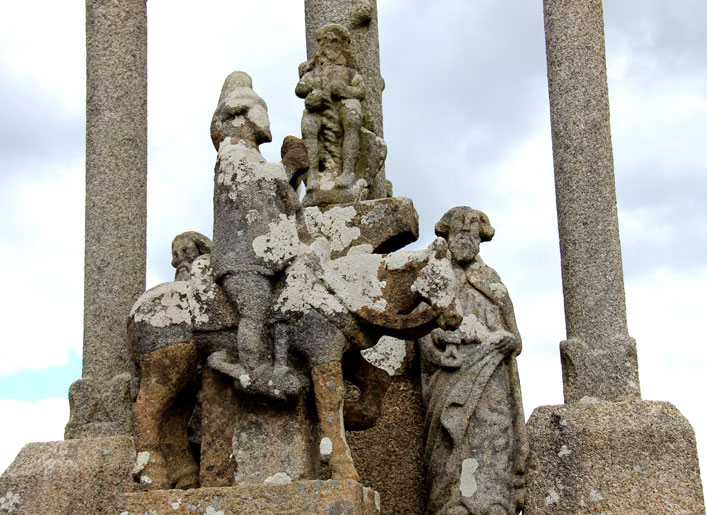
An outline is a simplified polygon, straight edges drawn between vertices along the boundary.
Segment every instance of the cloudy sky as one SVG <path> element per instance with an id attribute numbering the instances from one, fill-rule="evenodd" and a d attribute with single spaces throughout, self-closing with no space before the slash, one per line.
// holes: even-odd
<path id="1" fill-rule="evenodd" d="M 388 178 L 393 182 L 395 195 L 413 198 L 420 216 L 420 247 L 431 241 L 433 225 L 450 206 L 469 205 L 486 211 L 497 231 L 495 239 L 481 248 L 485 261 L 497 269 L 511 293 L 525 345 L 519 364 L 527 417 L 536 406 L 563 402 L 558 344 L 565 337 L 554 191 L 541 2 L 478 0 L 379 0 L 381 67 L 387 85 L 383 99 Z M 61 439 L 68 416 L 67 388 L 81 374 L 85 91 L 84 2 L 13 2 L 0 17 L 0 255 L 6 293 L 0 302 L 4 334 L 0 348 L 0 410 L 5 421 L 0 434 L 0 471 L 7 466 L 25 442 Z M 703 315 L 707 285 L 707 48 L 707 3 L 701 0 L 613 0 L 605 3 L 606 39 L 617 189 L 630 333 L 637 341 L 643 398 L 672 401 L 693 424 L 703 459 L 707 454 L 707 420 L 703 397 L 707 365 L 707 350 Z M 213 152 L 208 128 L 224 76 L 237 68 L 251 73 L 256 91 L 268 102 L 275 143 L 261 147 L 268 160 L 278 160 L 279 142 L 288 134 L 298 135 L 303 101 L 294 96 L 298 65 L 305 57 L 303 7 L 295 0 L 211 1 L 149 0 L 149 52 L 148 287 L 172 279 L 169 245 L 174 234 L 191 229 L 211 235 Z"/>

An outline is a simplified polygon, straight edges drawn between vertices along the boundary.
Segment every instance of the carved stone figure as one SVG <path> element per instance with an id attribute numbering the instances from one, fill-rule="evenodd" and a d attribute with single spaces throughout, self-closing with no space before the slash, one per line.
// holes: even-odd
<path id="1" fill-rule="evenodd" d="M 303 200 L 303 205 L 318 205 L 348 202 L 365 199 L 374 177 L 382 166 L 386 153 L 384 141 L 371 132 L 362 128 L 363 114 L 361 103 L 365 96 L 365 85 L 349 48 L 351 37 L 347 29 L 339 24 L 328 24 L 317 31 L 318 48 L 312 59 L 301 64 L 299 69 L 300 79 L 295 90 L 296 95 L 305 100 L 305 109 L 302 119 L 302 135 L 309 157 L 309 171 L 306 178 L 307 194 Z"/>
<path id="2" fill-rule="evenodd" d="M 521 349 L 521 341 L 508 292 L 495 271 L 483 263 L 478 254 L 480 242 L 492 239 L 494 231 L 485 213 L 468 207 L 457 207 L 448 211 L 436 225 L 435 233 L 448 241 L 454 268 L 459 280 L 456 305 L 464 320 L 455 331 L 436 329 L 419 341 L 425 418 L 425 459 L 428 489 L 428 512 L 436 514 L 513 514 L 521 510 L 524 493 L 524 464 L 527 453 L 527 438 L 515 358 Z"/>
<path id="3" fill-rule="evenodd" d="M 264 335 L 265 325 L 269 321 L 274 300 L 274 283 L 296 256 L 301 241 L 307 242 L 308 237 L 301 215 L 298 225 L 299 200 L 291 182 L 299 181 L 299 177 L 281 163 L 268 163 L 259 152 L 258 145 L 272 140 L 265 102 L 253 91 L 251 78 L 243 72 L 234 72 L 226 79 L 211 125 L 212 140 L 218 151 L 214 183 L 214 241 L 211 263 L 216 280 L 240 314 L 236 340 L 228 351 L 231 356 L 239 356 L 235 377 L 248 377 L 252 390 L 271 391 L 268 385 L 276 374 L 280 390 L 290 391 L 300 386 L 285 368 L 272 370 L 272 358 Z"/>
<path id="4" fill-rule="evenodd" d="M 137 301 L 131 311 L 128 326 L 128 342 L 136 367 L 133 377 L 135 381 L 136 399 L 133 409 L 133 420 L 137 461 L 134 474 L 143 487 L 154 489 L 194 487 L 198 485 L 198 469 L 190 448 L 187 426 L 194 409 L 197 386 L 188 389 L 187 384 L 195 381 L 198 364 L 197 346 L 193 338 L 192 312 L 189 303 L 191 285 L 190 272 L 192 264 L 200 256 L 211 251 L 211 240 L 199 233 L 191 231 L 176 236 L 172 243 L 172 264 L 176 270 L 174 282 L 161 284 L 145 292 Z"/>
<path id="5" fill-rule="evenodd" d="M 233 378 L 239 395 L 269 397 L 268 405 L 278 410 L 272 399 L 300 401 L 311 380 L 320 434 L 320 458 L 328 463 L 332 479 L 358 479 L 344 435 L 344 384 L 341 361 L 346 350 L 371 348 L 383 335 L 417 339 L 437 327 L 454 328 L 460 321 L 453 308 L 455 278 L 444 239 L 438 238 L 427 250 L 374 255 L 358 252 L 332 259 L 332 241 L 320 234 L 313 242 L 305 226 L 292 181 L 307 169 L 302 142 L 288 137 L 283 146 L 283 164 L 268 163 L 259 153 L 258 144 L 269 138 L 269 124 L 264 102 L 253 92 L 249 76 L 239 71 L 228 77 L 212 125 L 212 138 L 219 149 L 214 190 L 214 240 L 210 254 L 197 255 L 209 249 L 204 236 L 187 233 L 174 239 L 173 262 L 181 279 L 189 268 L 188 280 L 162 284 L 145 293 L 133 307 L 129 324 L 129 343 L 143 372 L 135 412 L 135 428 L 139 459 L 136 473 L 146 489 L 193 485 L 196 469 L 191 468 L 189 484 L 174 480 L 164 448 L 164 414 L 207 355 L 210 368 Z M 371 415 L 361 418 L 359 412 L 357 424 L 372 423 Z M 306 448 L 292 451 L 312 455 Z M 249 467 L 261 465 L 256 459 Z"/>

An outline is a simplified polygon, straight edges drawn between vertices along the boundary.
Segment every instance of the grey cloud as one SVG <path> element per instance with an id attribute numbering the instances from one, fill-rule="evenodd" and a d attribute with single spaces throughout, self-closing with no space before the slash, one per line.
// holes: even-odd
<path id="1" fill-rule="evenodd" d="M 0 164 L 3 170 L 3 175 L 25 172 L 29 169 L 36 173 L 38 165 L 47 165 L 58 160 L 65 161 L 80 158 L 84 151 L 84 131 L 85 123 L 83 113 L 75 113 L 63 108 L 62 104 L 51 93 L 33 84 L 24 84 L 5 69 L 0 69 L 0 111 Z"/>

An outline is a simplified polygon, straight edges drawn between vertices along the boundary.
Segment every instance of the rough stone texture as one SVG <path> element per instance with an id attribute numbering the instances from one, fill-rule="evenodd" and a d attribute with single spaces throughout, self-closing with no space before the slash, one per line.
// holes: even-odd
<path id="1" fill-rule="evenodd" d="M 317 478 L 318 463 L 316 435 L 316 418 L 310 407 L 313 404 L 308 396 L 299 397 L 293 405 L 278 405 L 270 399 L 259 399 L 241 394 L 235 394 L 235 414 L 231 453 L 236 465 L 235 482 L 258 483 L 284 475 L 293 481 Z"/>
<path id="2" fill-rule="evenodd" d="M 369 130 L 379 137 L 383 139 L 382 94 L 385 84 L 380 72 L 380 65 L 377 8 L 376 0 L 305 0 L 305 14 L 307 49 L 307 58 L 311 59 L 315 54 L 317 46 L 316 33 L 323 26 L 332 23 L 340 24 L 348 29 L 351 35 L 351 50 L 365 84 L 366 94 L 362 103 L 363 113 L 363 127 Z M 384 170 L 380 169 L 374 189 L 378 193 L 374 198 L 384 197 L 387 190 Z"/>
<path id="3" fill-rule="evenodd" d="M 556 190 L 567 339 L 562 345 L 563 367 L 565 402 L 574 402 L 587 397 L 612 401 L 641 399 L 635 343 L 628 335 L 616 201 L 604 40 L 602 0 L 544 0 L 544 12 Z"/>
<path id="4" fill-rule="evenodd" d="M 218 154 L 214 177 L 214 224 L 211 263 L 215 279 L 232 305 L 237 308 L 240 315 L 236 341 L 227 341 L 225 348 L 209 356 L 209 364 L 222 372 L 232 376 L 246 392 L 281 397 L 296 395 L 302 385 L 289 371 L 285 354 L 275 354 L 268 342 L 267 328 L 276 296 L 275 288 L 285 270 L 298 255 L 303 244 L 310 243 L 301 214 L 301 207 L 292 183 L 291 170 L 281 163 L 269 163 L 260 155 L 259 144 L 272 140 L 266 103 L 253 91 L 251 78 L 245 72 L 235 71 L 225 80 L 211 126 L 211 135 Z"/>
<path id="5" fill-rule="evenodd" d="M 314 55 L 299 67 L 300 79 L 295 89 L 296 95 L 304 99 L 305 108 L 302 118 L 301 128 L 310 163 L 306 178 L 307 192 L 302 201 L 304 206 L 333 204 L 385 197 L 388 192 L 384 181 L 378 180 L 378 173 L 382 168 L 388 151 L 382 138 L 362 126 L 363 120 L 362 102 L 365 97 L 366 87 L 350 50 L 351 34 L 344 26 L 337 24 L 326 24 L 316 32 L 317 49 Z"/>
<path id="6" fill-rule="evenodd" d="M 129 387 L 130 358 L 125 342 L 125 321 L 131 306 L 145 289 L 146 232 L 146 168 L 147 164 L 146 121 L 146 0 L 91 0 L 86 3 L 87 90 L 84 320 L 83 377 L 70 388 L 71 418 L 66 427 L 66 437 L 130 434 L 130 398 L 126 393 Z"/>
<path id="7" fill-rule="evenodd" d="M 536 409 L 529 419 L 530 453 L 528 460 L 528 491 L 525 514 L 584 513 L 628 514 L 648 513 L 655 514 L 699 514 L 705 511 L 694 433 L 689 423 L 672 404 L 665 402 L 627 401 L 616 403 L 576 403 L 571 405 L 543 406 Z"/>
<path id="8" fill-rule="evenodd" d="M 25 446 L 0 478 L 0 513 L 19 514 L 61 515 L 74 513 L 81 514 L 115 514 L 119 496 L 136 488 L 131 477 L 131 470 L 136 459 L 131 437 L 114 437 L 110 438 L 88 438 L 53 442 L 31 443 Z"/>
<path id="9" fill-rule="evenodd" d="M 235 475 L 236 465 L 233 453 L 233 438 L 236 419 L 236 393 L 232 385 L 232 380 L 206 366 L 202 378 L 201 402 L 202 406 L 200 464 L 200 486 L 205 487 L 230 486 L 235 485 Z"/>
<path id="10" fill-rule="evenodd" d="M 515 357 L 520 352 L 521 342 L 510 297 L 496 272 L 483 263 L 478 254 L 481 242 L 492 240 L 494 230 L 485 214 L 469 207 L 457 207 L 448 211 L 435 226 L 435 233 L 448 241 L 453 263 L 459 278 L 459 288 L 456 292 L 457 311 L 464 317 L 456 330 L 436 329 L 419 341 L 423 400 L 425 408 L 425 461 L 428 495 L 426 508 L 429 513 L 517 513 L 523 507 L 525 463 L 528 449 L 520 386 Z"/>
<path id="11" fill-rule="evenodd" d="M 403 514 L 419 514 L 424 512 L 425 502 L 425 487 L 423 457 L 423 412 L 419 371 L 412 367 L 415 346 L 409 345 L 409 357 L 397 371 L 384 397 L 381 415 L 374 427 L 361 431 L 347 431 L 347 437 L 356 467 L 360 474 L 362 483 L 368 485 L 381 494 L 381 513 L 394 515 Z"/>
<path id="12" fill-rule="evenodd" d="M 176 486 L 181 489 L 198 485 L 198 469 L 190 449 L 187 426 L 195 405 L 194 393 L 185 387 L 189 381 L 194 381 L 198 362 L 196 344 L 191 341 L 171 345 L 152 352 L 140 361 L 141 376 L 139 393 L 133 408 L 135 443 L 137 462 L 134 472 L 143 487 L 151 489 L 162 489 Z"/>
<path id="13" fill-rule="evenodd" d="M 126 494 L 115 512 L 124 515 L 141 515 L 148 512 L 155 515 L 193 515 L 197 514 L 220 515 L 237 515 L 274 513 L 288 515 L 312 514 L 331 515 L 374 515 L 380 513 L 378 493 L 352 480 L 334 481 L 313 481 L 294 482 L 285 484 L 246 484 L 233 487 L 205 488 L 190 490 L 173 490 Z"/>
<path id="14" fill-rule="evenodd" d="M 372 253 L 381 254 L 395 251 L 417 240 L 419 233 L 419 217 L 411 200 L 403 197 L 394 197 L 390 198 L 373 200 L 335 206 L 309 207 L 304 209 L 305 219 L 308 231 L 315 238 L 322 236 L 330 241 L 330 257 L 334 259 L 350 253 Z"/>

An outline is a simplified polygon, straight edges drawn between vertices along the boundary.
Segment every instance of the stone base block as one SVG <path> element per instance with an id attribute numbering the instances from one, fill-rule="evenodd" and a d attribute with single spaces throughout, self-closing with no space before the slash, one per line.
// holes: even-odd
<path id="1" fill-rule="evenodd" d="M 51 442 L 31 443 L 25 446 L 0 478 L 0 513 L 17 514 L 113 514 L 120 497 L 126 492 L 136 490 L 131 473 L 135 460 L 135 453 L 132 437 L 115 437 L 111 438 L 90 438 Z"/>
<path id="2" fill-rule="evenodd" d="M 130 373 L 121 373 L 109 378 L 101 378 L 83 377 L 71 384 L 69 391 L 70 418 L 65 428 L 64 438 L 68 439 L 121 436 L 132 436 L 132 415 L 131 378 Z"/>
<path id="3" fill-rule="evenodd" d="M 606 402 L 538 407 L 528 421 L 529 450 L 525 514 L 584 513 L 627 514 L 649 513 L 694 514 L 705 513 L 704 501 L 694 433 L 689 423 L 672 404 L 665 402 L 644 401 Z"/>
<path id="4" fill-rule="evenodd" d="M 281 514 L 373 515 L 381 513 L 378 493 L 353 480 L 331 481 L 308 480 L 284 484 L 243 484 L 233 487 L 218 487 L 187 490 L 163 490 L 139 493 L 131 493 L 124 495 L 116 512 L 122 515 L 140 515 L 147 513 L 158 515 L 187 515 L 210 514 L 216 515 Z"/>
<path id="5" fill-rule="evenodd" d="M 417 240 L 419 233 L 419 218 L 412 201 L 402 196 L 389 198 L 318 207 L 309 207 L 305 209 L 305 219 L 308 230 L 314 239 L 323 236 L 331 242 L 331 258 L 333 259 L 346 255 L 353 249 L 360 253 L 382 253 L 393 252 Z"/>

